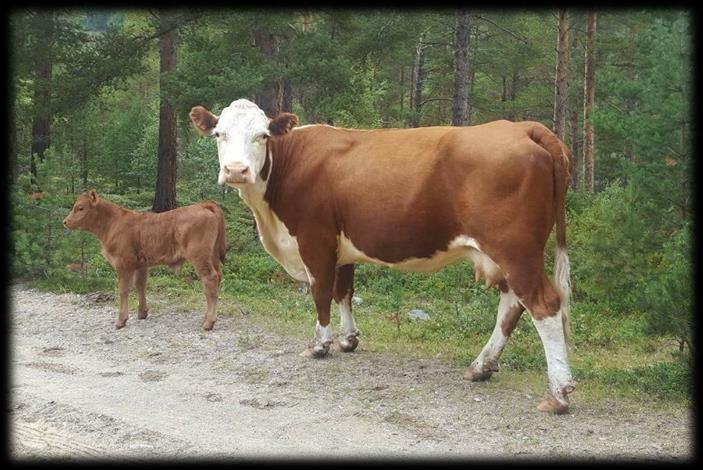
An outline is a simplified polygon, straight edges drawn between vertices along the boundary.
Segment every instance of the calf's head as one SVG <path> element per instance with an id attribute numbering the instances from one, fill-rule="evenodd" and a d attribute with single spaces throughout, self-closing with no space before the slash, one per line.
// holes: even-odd
<path id="1" fill-rule="evenodd" d="M 214 137 L 217 141 L 219 165 L 218 185 L 227 184 L 234 187 L 241 185 L 255 183 L 265 163 L 266 155 L 267 139 L 288 133 L 298 122 L 298 117 L 290 113 L 281 113 L 274 119 L 269 119 L 257 105 L 245 99 L 241 99 L 232 102 L 228 107 L 224 108 L 218 117 L 202 106 L 196 106 L 192 108 L 189 115 L 194 126 L 201 135 Z"/>
<path id="2" fill-rule="evenodd" d="M 96 218 L 96 208 L 99 198 L 95 190 L 94 189 L 83 193 L 78 197 L 69 213 L 63 221 L 63 225 L 67 228 L 73 230 L 84 230 L 88 229 L 90 225 Z"/>

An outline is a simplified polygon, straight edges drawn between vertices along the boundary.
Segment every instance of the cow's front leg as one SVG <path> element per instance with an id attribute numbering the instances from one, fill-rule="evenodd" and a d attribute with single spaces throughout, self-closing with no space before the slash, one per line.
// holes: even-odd
<path id="1" fill-rule="evenodd" d="M 335 273 L 335 250 L 322 250 L 322 243 L 312 246 L 299 242 L 301 257 L 305 267 L 317 313 L 317 319 L 313 341 L 302 354 L 308 357 L 323 357 L 327 355 L 333 339 L 332 330 L 330 322 L 330 309 L 333 292 Z"/>
<path id="2" fill-rule="evenodd" d="M 352 305 L 351 301 L 354 291 L 353 285 L 354 275 L 354 264 L 348 264 L 336 268 L 334 291 L 334 298 L 339 308 L 341 328 L 341 335 L 339 341 L 339 347 L 342 352 L 350 352 L 355 350 L 359 343 L 358 337 L 360 333 L 356 326 L 352 313 Z"/>
<path id="3" fill-rule="evenodd" d="M 118 279 L 120 300 L 120 304 L 118 318 L 115 324 L 117 329 L 123 328 L 126 324 L 128 317 L 128 297 L 130 288 L 134 275 L 134 270 L 122 269 L 118 271 Z"/>

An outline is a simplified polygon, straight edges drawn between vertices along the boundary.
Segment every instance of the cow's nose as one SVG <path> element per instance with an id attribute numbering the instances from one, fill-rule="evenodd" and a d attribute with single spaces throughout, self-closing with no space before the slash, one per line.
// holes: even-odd
<path id="1" fill-rule="evenodd" d="M 239 163 L 225 165 L 224 169 L 225 175 L 228 181 L 235 182 L 244 182 L 249 174 L 250 169 L 248 165 Z"/>

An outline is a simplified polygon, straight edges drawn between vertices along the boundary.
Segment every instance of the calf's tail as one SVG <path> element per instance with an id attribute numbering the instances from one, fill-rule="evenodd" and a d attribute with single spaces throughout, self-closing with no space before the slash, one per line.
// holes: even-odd
<path id="1" fill-rule="evenodd" d="M 227 247 L 225 224 L 223 211 L 217 203 L 210 202 L 206 204 L 206 208 L 215 214 L 217 221 L 217 231 L 216 246 L 217 254 L 221 262 L 224 264 Z"/>

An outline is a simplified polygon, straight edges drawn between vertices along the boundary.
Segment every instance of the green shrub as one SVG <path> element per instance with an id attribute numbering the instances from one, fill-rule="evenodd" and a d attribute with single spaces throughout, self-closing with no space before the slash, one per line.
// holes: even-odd
<path id="1" fill-rule="evenodd" d="M 687 225 L 665 242 L 661 251 L 661 257 L 651 273 L 651 277 L 641 290 L 639 304 L 647 319 L 647 332 L 651 334 L 672 335 L 679 343 L 679 351 L 683 353 L 688 347 L 688 359 L 692 361 L 694 350 L 693 340 L 694 330 L 692 310 L 693 306 L 693 283 L 691 233 L 691 226 Z"/>

